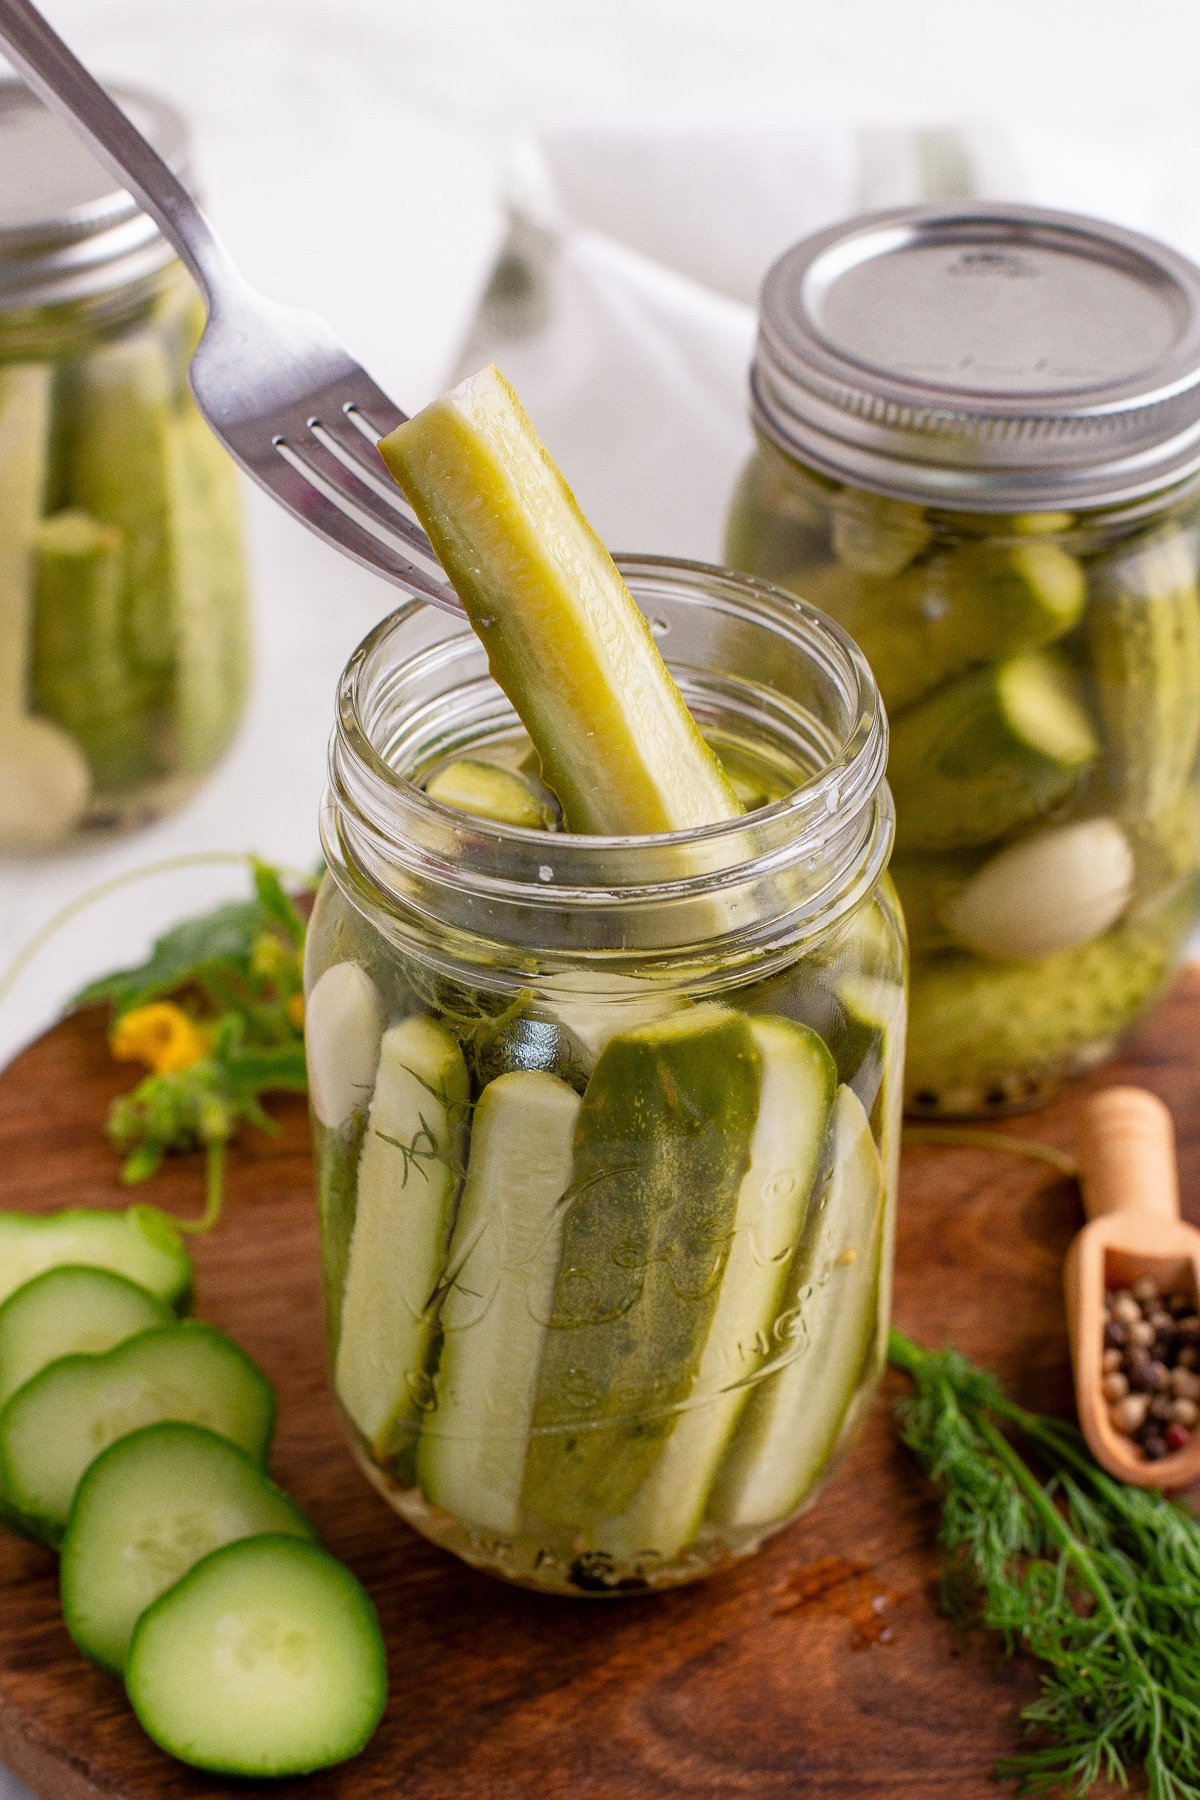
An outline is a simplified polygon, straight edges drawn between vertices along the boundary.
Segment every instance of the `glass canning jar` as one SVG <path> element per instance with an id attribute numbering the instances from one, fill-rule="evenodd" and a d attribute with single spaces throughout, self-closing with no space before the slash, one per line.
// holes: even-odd
<path id="1" fill-rule="evenodd" d="M 758 444 L 736 490 L 728 523 L 727 560 L 825 608 L 867 652 L 892 723 L 889 774 L 898 816 L 892 873 L 907 917 L 912 957 L 906 1100 L 914 1113 L 977 1114 L 1035 1104 L 1067 1078 L 1101 1061 L 1165 986 L 1196 918 L 1200 845 L 1197 757 L 1200 729 L 1200 270 L 1159 244 L 1090 220 L 1028 208 L 962 205 L 868 215 L 798 244 L 767 275 L 750 390 Z"/>
<path id="2" fill-rule="evenodd" d="M 242 712 L 249 673 L 248 619 L 238 486 L 233 464 L 204 424 L 190 396 L 185 373 L 204 318 L 195 288 L 157 229 L 63 126 L 21 86 L 0 82 L 0 853 L 50 849 L 75 838 L 146 823 L 181 802 L 224 752 Z M 176 168 L 186 161 L 186 135 L 181 119 L 156 99 L 126 91 L 121 101 Z"/>
<path id="3" fill-rule="evenodd" d="M 903 930 L 885 870 L 892 832 L 883 713 L 865 661 L 837 626 L 761 584 L 698 565 L 628 559 L 621 565 L 703 730 L 768 802 L 739 820 L 673 836 L 610 839 L 492 824 L 434 801 L 422 784 L 464 754 L 510 768 L 530 750 L 473 634 L 450 617 L 413 605 L 384 622 L 353 656 L 342 681 L 322 834 L 328 868 L 308 933 L 306 1019 L 331 1378 L 357 1460 L 407 1522 L 473 1564 L 511 1580 L 567 1594 L 612 1594 L 688 1580 L 747 1550 L 811 1502 L 858 1421 L 881 1370 L 888 1314 L 905 976 Z"/>

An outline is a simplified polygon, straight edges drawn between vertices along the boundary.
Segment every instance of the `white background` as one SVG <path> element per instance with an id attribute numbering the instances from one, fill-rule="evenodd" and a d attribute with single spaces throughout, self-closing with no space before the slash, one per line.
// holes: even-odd
<path id="1" fill-rule="evenodd" d="M 747 0 L 47 0 L 52 20 L 99 73 L 157 86 L 194 121 L 197 165 L 212 214 L 248 275 L 273 294 L 322 311 L 377 377 L 410 410 L 433 395 L 451 368 L 503 229 L 496 176 L 512 134 L 550 124 L 621 126 L 1017 124 L 1061 169 L 1065 200 L 1102 154 L 1115 215 L 1177 220 L 1180 240 L 1200 249 L 1200 140 L 1193 120 L 1200 77 L 1200 6 L 1189 0 Z M 334 679 L 351 646 L 391 604 L 390 591 L 339 559 L 255 496 L 250 508 L 260 672 L 249 723 L 225 767 L 181 816 L 118 846 L 31 865 L 0 865 L 0 963 L 62 902 L 118 870 L 193 848 L 247 849 L 306 866 L 317 856 L 315 824 Z M 61 935 L 0 1006 L 0 1056 L 40 1027 L 79 981 L 143 950 L 150 928 L 230 886 L 228 874 L 169 879 L 99 908 Z"/>
<path id="2" fill-rule="evenodd" d="M 1200 69 L 1200 8 L 1189 0 L 904 0 L 321 0 L 47 0 L 53 21 L 100 73 L 157 86 L 195 122 L 196 162 L 212 213 L 249 276 L 277 297 L 305 302 L 326 315 L 376 376 L 411 410 L 445 381 L 500 237 L 497 174 L 513 134 L 550 124 L 679 127 L 988 123 L 1023 128 L 1025 156 L 1055 169 L 1036 197 L 1072 200 L 1080 189 L 1094 208 L 1165 230 L 1200 251 L 1200 130 L 1193 122 Z M 249 849 L 307 867 L 316 856 L 315 820 L 334 680 L 348 650 L 391 602 L 391 594 L 253 495 L 250 514 L 260 674 L 248 724 L 226 765 L 182 815 L 117 846 L 26 865 L 0 864 L 0 967 L 58 906 L 116 872 L 194 848 Z M 56 939 L 0 1004 L 0 1060 L 43 1025 L 83 979 L 143 952 L 152 928 L 230 889 L 228 871 L 162 878 L 95 909 Z M 647 516 L 643 490 L 633 516 Z"/>

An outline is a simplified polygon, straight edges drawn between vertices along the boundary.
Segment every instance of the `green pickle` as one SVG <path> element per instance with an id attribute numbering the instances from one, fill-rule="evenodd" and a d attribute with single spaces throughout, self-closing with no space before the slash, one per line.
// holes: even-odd
<path id="1" fill-rule="evenodd" d="M 409 612 L 384 627 L 366 679 L 388 684 L 404 811 L 373 870 L 360 860 L 340 769 L 353 751 L 341 732 L 322 835 L 330 867 L 316 901 L 306 949 L 306 1023 L 330 1375 L 360 1465 L 405 1520 L 468 1562 L 508 1579 L 562 1594 L 620 1595 L 693 1579 L 750 1550 L 817 1497 L 879 1378 L 888 1309 L 906 995 L 904 930 L 885 868 L 891 817 L 879 794 L 883 729 L 876 693 L 842 642 L 814 616 L 814 649 L 797 647 L 790 607 L 742 582 L 710 606 L 711 572 L 684 565 L 612 565 L 498 374 L 487 372 L 403 427 L 383 446 L 477 621 L 478 646 L 458 624 Z M 815 852 L 843 821 L 807 783 L 862 780 L 864 840 Z M 742 618 L 748 667 L 740 673 L 712 658 L 722 620 Z M 455 652 L 389 662 L 391 633 L 399 645 L 451 633 Z M 529 669 L 516 652 L 541 620 L 545 666 Z M 834 763 L 836 744 L 862 737 L 864 763 Z M 682 688 L 654 642 L 681 650 Z"/>
<path id="2" fill-rule="evenodd" d="M 856 638 L 872 665 L 891 720 L 889 775 L 898 813 L 894 875 L 908 925 L 912 961 L 906 1104 L 920 1114 L 978 1115 L 1033 1105 L 1106 1057 L 1161 992 L 1179 961 L 1196 914 L 1200 842 L 1200 607 L 1196 484 L 1123 511 L 995 513 L 928 507 L 867 492 L 809 471 L 764 440 L 749 463 L 732 503 L 725 548 L 732 566 L 772 580 L 826 610 Z"/>
<path id="3" fill-rule="evenodd" d="M 78 836 L 139 825 L 178 804 L 227 748 L 243 710 L 250 666 L 245 568 L 236 468 L 201 419 L 187 388 L 186 371 L 204 316 L 194 289 L 177 265 L 169 265 L 146 292 L 98 308 L 58 306 L 0 321 L 0 534 L 0 608 L 6 620 L 2 691 L 0 851 L 53 848 Z M 33 345 L 37 360 L 10 361 L 17 344 Z"/>

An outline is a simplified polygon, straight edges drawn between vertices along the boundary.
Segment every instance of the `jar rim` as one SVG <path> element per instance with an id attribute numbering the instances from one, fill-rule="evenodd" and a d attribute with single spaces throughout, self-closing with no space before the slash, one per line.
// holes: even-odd
<path id="1" fill-rule="evenodd" d="M 805 866 L 810 872 L 800 907 L 806 927 L 824 930 L 878 881 L 891 848 L 891 805 L 886 790 L 887 723 L 873 675 L 860 649 L 839 626 L 816 608 L 766 583 L 707 564 L 659 556 L 618 556 L 617 564 L 653 624 L 655 606 L 698 606 L 766 634 L 843 696 L 839 728 L 827 728 L 823 759 L 808 778 L 783 798 L 749 814 L 684 831 L 620 837 L 544 831 L 480 820 L 432 799 L 379 747 L 380 704 L 395 704 L 399 687 L 441 671 L 456 653 L 483 658 L 483 648 L 470 628 L 413 601 L 382 621 L 353 652 L 339 684 L 323 835 L 330 869 L 356 867 L 402 907 L 413 905 L 413 882 L 441 884 L 495 926 L 498 917 L 533 907 L 544 919 L 581 913 L 621 915 L 623 939 L 644 909 L 675 903 L 681 910 L 777 881 Z M 814 717 L 796 697 L 774 687 L 754 695 L 787 728 L 813 731 Z M 422 638 L 424 647 L 397 664 L 395 650 L 405 636 Z M 503 700 L 489 675 L 481 683 Z M 791 929 L 801 923 L 792 907 Z M 781 921 L 757 920 L 766 929 Z"/>

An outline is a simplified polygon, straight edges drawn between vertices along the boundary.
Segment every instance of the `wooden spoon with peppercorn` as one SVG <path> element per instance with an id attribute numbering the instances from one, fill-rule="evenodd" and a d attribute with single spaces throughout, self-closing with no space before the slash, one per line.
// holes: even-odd
<path id="1" fill-rule="evenodd" d="M 1079 1420 L 1092 1452 L 1103 1467 L 1120 1479 L 1144 1487 L 1182 1489 L 1200 1478 L 1200 1232 L 1180 1219 L 1173 1122 L 1165 1104 L 1144 1089 L 1121 1087 L 1104 1090 L 1084 1104 L 1077 1131 L 1080 1184 L 1088 1220 L 1069 1250 L 1064 1272 L 1068 1320 Z"/>

